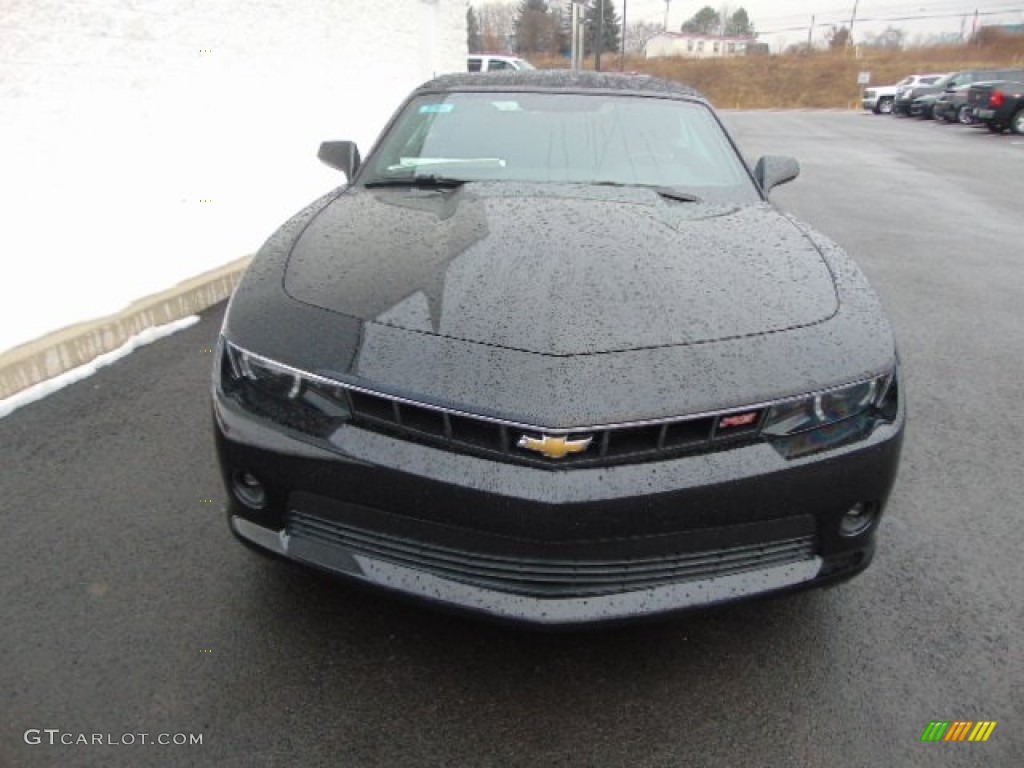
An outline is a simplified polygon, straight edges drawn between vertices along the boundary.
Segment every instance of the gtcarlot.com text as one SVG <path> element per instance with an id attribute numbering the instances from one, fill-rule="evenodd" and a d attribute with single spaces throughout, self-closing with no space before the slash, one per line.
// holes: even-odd
<path id="1" fill-rule="evenodd" d="M 27 729 L 23 736 L 25 743 L 31 745 L 72 746 L 76 745 L 115 746 L 153 745 L 168 746 L 188 746 L 203 745 L 203 733 L 171 733 L 127 732 L 118 734 L 114 733 L 90 733 L 65 731 L 53 728 Z"/>

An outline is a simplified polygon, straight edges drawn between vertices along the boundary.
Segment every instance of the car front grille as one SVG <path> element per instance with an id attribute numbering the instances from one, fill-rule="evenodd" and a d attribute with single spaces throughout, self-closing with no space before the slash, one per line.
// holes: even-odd
<path id="1" fill-rule="evenodd" d="M 814 534 L 795 536 L 759 543 L 628 557 L 611 557 L 606 554 L 603 558 L 512 556 L 464 549 L 417 540 L 356 526 L 293 510 L 286 519 L 288 535 L 399 565 L 454 581 L 505 593 L 548 598 L 582 597 L 642 590 L 665 585 L 708 579 L 806 561 L 815 556 L 817 544 Z"/>
<path id="2" fill-rule="evenodd" d="M 727 448 L 756 441 L 768 411 L 768 407 L 756 407 L 660 420 L 571 430 L 546 428 L 482 417 L 412 402 L 376 393 L 349 389 L 353 423 L 365 428 L 461 452 L 548 468 L 583 467 L 653 460 L 685 453 L 705 452 Z M 545 437 L 567 440 L 571 445 L 590 440 L 584 451 L 559 456 L 550 456 L 520 445 L 524 439 L 537 440 Z"/>

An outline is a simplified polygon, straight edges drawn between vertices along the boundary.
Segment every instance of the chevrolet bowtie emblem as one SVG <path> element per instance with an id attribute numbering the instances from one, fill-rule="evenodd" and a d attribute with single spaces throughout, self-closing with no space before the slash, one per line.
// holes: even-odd
<path id="1" fill-rule="evenodd" d="M 570 440 L 564 437 L 553 437 L 545 435 L 540 438 L 534 438 L 524 434 L 517 443 L 518 447 L 537 452 L 550 459 L 560 459 L 570 454 L 581 453 L 589 447 L 593 439 L 592 437 L 575 440 Z"/>

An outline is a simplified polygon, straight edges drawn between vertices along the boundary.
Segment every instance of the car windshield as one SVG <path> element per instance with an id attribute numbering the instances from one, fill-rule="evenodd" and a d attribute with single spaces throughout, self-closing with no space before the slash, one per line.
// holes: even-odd
<path id="1" fill-rule="evenodd" d="M 686 193 L 708 202 L 756 202 L 761 199 L 746 169 L 711 110 L 704 104 L 666 98 L 581 93 L 458 92 L 419 96 L 408 104 L 383 138 L 360 181 L 367 184 L 414 182 L 418 179 L 440 181 L 507 181 L 651 186 Z"/>

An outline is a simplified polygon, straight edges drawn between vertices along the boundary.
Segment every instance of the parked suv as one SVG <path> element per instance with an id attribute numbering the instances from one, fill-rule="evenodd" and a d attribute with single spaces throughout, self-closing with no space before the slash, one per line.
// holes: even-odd
<path id="1" fill-rule="evenodd" d="M 536 68 L 526 60 L 514 56 L 504 55 L 478 54 L 470 54 L 467 60 L 467 68 L 469 72 L 484 72 L 508 70 L 532 70 Z"/>
<path id="2" fill-rule="evenodd" d="M 896 115 L 909 114 L 911 105 L 914 99 L 923 94 L 931 91 L 926 90 L 949 76 L 949 73 L 934 73 L 923 75 L 915 75 L 908 78 L 909 82 L 898 86 L 892 106 L 892 113 Z"/>

